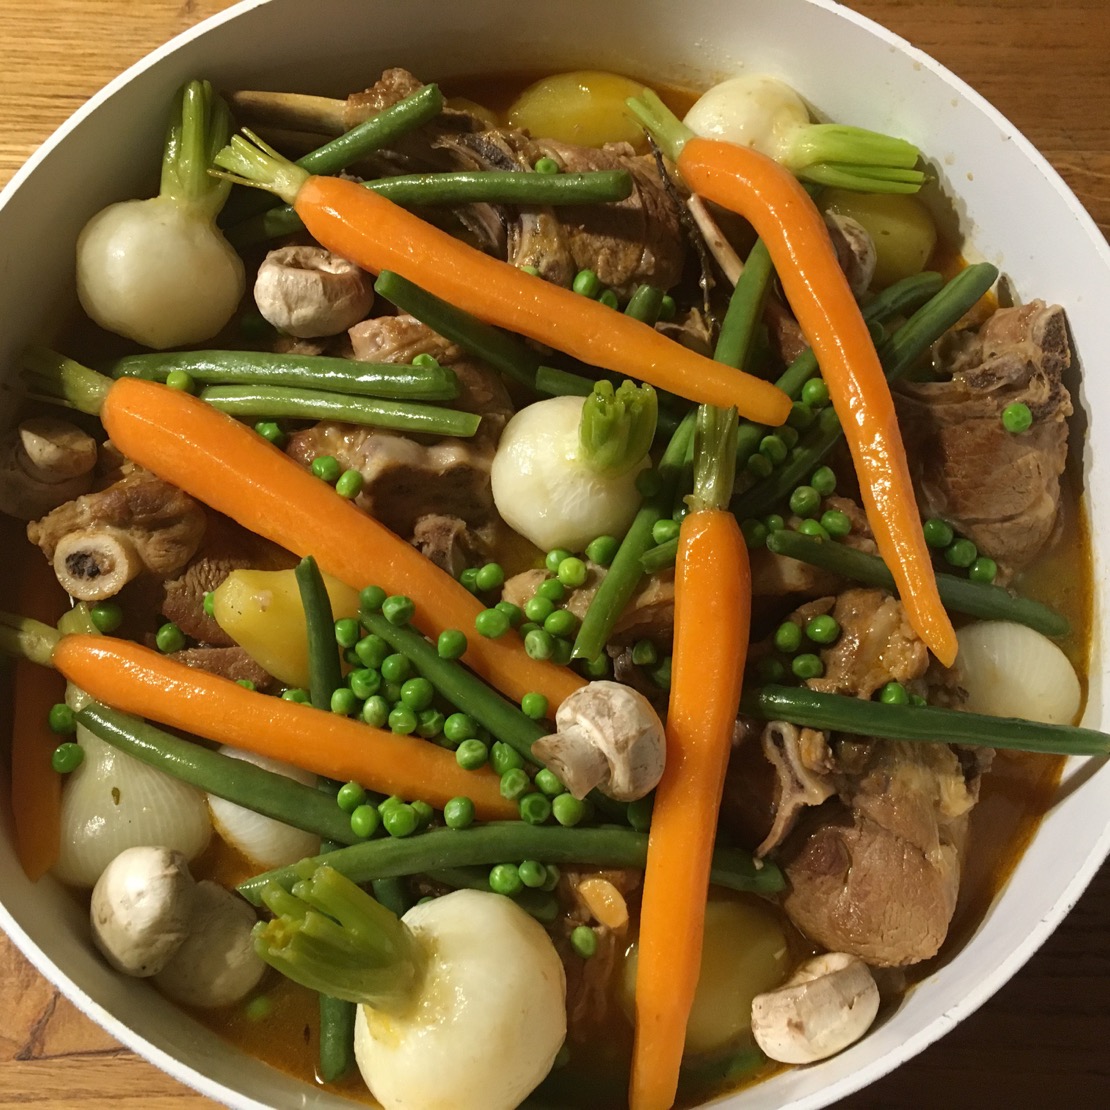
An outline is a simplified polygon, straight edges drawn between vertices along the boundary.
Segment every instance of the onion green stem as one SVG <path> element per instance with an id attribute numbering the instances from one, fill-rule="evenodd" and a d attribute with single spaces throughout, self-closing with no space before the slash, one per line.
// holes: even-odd
<path id="1" fill-rule="evenodd" d="M 56 629 L 42 622 L 15 614 L 0 611 L 0 652 L 13 657 L 22 658 L 42 666 L 52 666 L 53 651 L 60 637 Z"/>
<path id="2" fill-rule="evenodd" d="M 24 381 L 31 397 L 96 416 L 112 384 L 111 379 L 47 348 L 30 346 L 23 352 L 22 359 Z"/>
<path id="3" fill-rule="evenodd" d="M 226 104 L 206 80 L 193 80 L 181 88 L 176 95 L 165 140 L 159 194 L 176 202 L 214 218 L 225 203 L 230 187 L 228 182 L 214 179 L 208 172 L 216 153 L 226 144 L 231 128 L 231 116 Z"/>
<path id="4" fill-rule="evenodd" d="M 624 381 L 616 390 L 610 381 L 603 379 L 596 382 L 589 396 L 585 397 L 579 425 L 580 460 L 594 473 L 607 478 L 615 478 L 627 473 L 642 462 L 647 454 L 655 435 L 658 407 L 655 389 L 646 383 L 639 386 L 630 381 Z"/>

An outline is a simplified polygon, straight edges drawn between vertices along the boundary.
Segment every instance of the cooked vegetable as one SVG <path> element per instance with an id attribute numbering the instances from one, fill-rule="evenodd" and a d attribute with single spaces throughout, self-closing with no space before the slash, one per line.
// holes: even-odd
<path id="1" fill-rule="evenodd" d="M 213 179 L 207 172 L 213 155 L 226 141 L 231 118 L 225 105 L 206 81 L 192 81 L 179 92 L 165 145 L 159 194 L 155 198 L 118 202 L 101 211 L 86 224 L 77 242 L 77 291 L 85 311 L 100 325 L 150 347 L 161 348 L 200 342 L 213 336 L 232 317 L 244 292 L 243 264 L 214 222 L 228 194 L 228 183 Z"/>
<path id="2" fill-rule="evenodd" d="M 324 862 L 359 885 L 376 880 L 478 865 L 490 866 L 512 859 L 534 859 L 550 865 L 575 864 L 605 868 L 643 868 L 649 841 L 646 834 L 615 826 L 570 828 L 498 821 L 459 830 L 439 827 L 408 838 L 375 840 L 360 843 L 284 868 L 274 870 L 239 883 L 238 890 L 255 905 L 261 905 L 261 893 L 271 881 L 290 891 L 299 879 L 310 877 L 315 867 Z M 772 894 L 784 889 L 783 875 L 772 861 L 755 862 L 749 852 L 735 847 L 718 847 L 711 856 L 711 883 L 728 890 Z"/>
<path id="3" fill-rule="evenodd" d="M 1078 677 L 1064 652 L 1042 634 L 1021 624 L 1003 620 L 972 623 L 959 631 L 958 682 L 967 693 L 966 709 L 974 713 L 1005 717 L 1021 717 L 1047 724 L 1071 724 L 1077 718 L 1082 702 L 1082 693 Z"/>
<path id="4" fill-rule="evenodd" d="M 216 161 L 234 180 L 272 190 L 294 205 L 315 240 L 373 272 L 392 269 L 482 320 L 503 325 L 525 336 L 612 371 L 641 379 L 695 400 L 736 406 L 748 417 L 770 424 L 782 423 L 790 405 L 774 386 L 738 371 L 725 370 L 634 319 L 484 254 L 349 181 L 308 175 L 273 151 L 237 135 Z"/>
<path id="5" fill-rule="evenodd" d="M 133 377 L 165 382 L 170 372 L 185 372 L 196 382 L 208 385 L 263 385 L 302 388 L 393 399 L 450 400 L 458 396 L 458 381 L 452 369 L 434 364 L 409 365 L 390 363 L 370 363 L 349 359 L 321 356 L 287 355 L 253 351 L 191 351 L 125 356 L 110 365 L 106 371 L 112 378 Z"/>
<path id="6" fill-rule="evenodd" d="M 559 956 L 544 930 L 509 899 L 489 892 L 458 891 L 414 907 L 399 920 L 337 871 L 322 865 L 290 893 L 275 885 L 263 894 L 276 919 L 255 929 L 255 946 L 260 955 L 285 975 L 317 991 L 360 1004 L 355 1030 L 355 1058 L 369 1089 L 386 1110 L 405 1107 L 466 1106 L 513 1110 L 548 1072 L 566 1034 L 565 977 Z"/>
<path id="7" fill-rule="evenodd" d="M 756 997 L 752 1003 L 752 1028 L 756 1041 L 769 1058 L 785 1063 L 808 1064 L 831 1056 L 856 1042 L 867 1032 L 877 1013 L 880 1000 L 878 988 L 866 964 L 856 957 L 842 953 L 824 953 L 804 962 L 783 986 Z"/>
<path id="8" fill-rule="evenodd" d="M 650 465 L 648 450 L 654 436 L 657 408 L 654 389 L 625 382 L 616 391 L 608 381 L 601 381 L 588 398 L 556 397 L 528 405 L 511 418 L 500 438 L 490 474 L 493 499 L 501 517 L 515 530 L 542 549 L 580 551 L 595 537 L 606 532 L 623 533 L 635 515 L 639 501 L 636 483 L 639 472 Z"/>
<path id="9" fill-rule="evenodd" d="M 675 1102 L 687 1022 L 698 982 L 706 901 L 716 827 L 747 653 L 752 585 L 745 542 L 735 519 L 727 510 L 734 475 L 736 413 L 703 407 L 699 410 L 695 456 L 694 491 L 681 527 L 675 578 L 675 634 L 667 719 L 667 761 L 653 805 L 642 900 L 635 1007 L 636 1025 L 630 1094 L 631 1110 L 665 1110 Z M 705 629 L 713 628 L 713 637 L 706 641 Z"/>
<path id="10" fill-rule="evenodd" d="M 369 276 L 346 259 L 317 247 L 293 244 L 270 251 L 258 268 L 253 291 L 255 303 L 261 316 L 280 332 L 303 338 L 338 335 L 365 318 L 373 304 L 374 292 Z"/>
<path id="11" fill-rule="evenodd" d="M 807 181 L 865 192 L 915 193 L 925 181 L 925 174 L 915 168 L 920 153 L 912 143 L 856 127 L 838 124 L 811 124 L 807 107 L 795 91 L 783 81 L 769 75 L 747 74 L 721 82 L 704 93 L 688 112 L 683 123 L 698 136 L 749 147 L 774 160 Z M 629 105 L 643 119 L 635 101 Z"/>
<path id="12" fill-rule="evenodd" d="M 91 488 L 98 447 L 93 438 L 70 422 L 52 417 L 38 417 L 24 420 L 6 434 L 0 444 L 0 511 L 24 520 L 36 520 L 65 502 L 86 493 Z"/>
<path id="13" fill-rule="evenodd" d="M 1039 602 L 1013 595 L 1002 587 L 939 572 L 936 579 L 942 601 L 950 610 L 989 621 L 1014 621 L 1049 636 L 1067 635 L 1069 624 L 1065 617 Z M 894 579 L 882 559 L 840 544 L 827 542 L 784 528 L 769 535 L 765 544 L 772 553 L 793 558 L 838 574 L 852 581 L 894 590 Z"/>
<path id="14" fill-rule="evenodd" d="M 1002 716 L 989 716 L 939 707 L 883 703 L 819 692 L 800 687 L 767 685 L 745 693 L 743 711 L 764 720 L 781 720 L 808 727 L 889 739 L 932 743 L 990 747 L 1065 755 L 1101 755 L 1110 753 L 1110 735 L 1089 729 Z"/>
<path id="15" fill-rule="evenodd" d="M 599 147 L 612 142 L 627 142 L 640 151 L 647 149 L 643 133 L 626 106 L 626 100 L 640 91 L 642 84 L 616 73 L 590 70 L 578 70 L 545 77 L 530 85 L 516 97 L 506 113 L 509 126 L 529 132 L 533 136 L 589 147 Z"/>

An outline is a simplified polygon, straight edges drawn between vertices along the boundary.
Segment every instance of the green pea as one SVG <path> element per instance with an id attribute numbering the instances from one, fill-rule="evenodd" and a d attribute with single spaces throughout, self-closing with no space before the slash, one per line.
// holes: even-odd
<path id="1" fill-rule="evenodd" d="M 168 373 L 165 383 L 168 388 L 191 394 L 195 392 L 195 381 L 191 375 L 187 372 L 182 370 L 173 370 Z"/>
<path id="2" fill-rule="evenodd" d="M 536 596 L 548 600 L 554 605 L 558 605 L 565 600 L 567 593 L 567 587 L 557 578 L 549 578 L 540 583 L 536 591 Z"/>
<path id="3" fill-rule="evenodd" d="M 923 523 L 923 534 L 928 546 L 940 549 L 947 548 L 954 540 L 954 531 L 949 523 L 937 518 L 931 518 Z"/>
<path id="4" fill-rule="evenodd" d="M 900 683 L 896 681 L 889 681 L 881 688 L 879 699 L 883 704 L 904 705 L 909 704 L 910 699 L 906 688 Z"/>
<path id="5" fill-rule="evenodd" d="M 754 550 L 765 546 L 769 533 L 765 523 L 755 518 L 747 518 L 740 523 L 741 532 L 747 547 Z"/>
<path id="6" fill-rule="evenodd" d="M 353 618 L 342 618 L 334 622 L 334 629 L 335 640 L 340 647 L 347 648 L 353 648 L 360 638 L 361 629 L 358 621 Z"/>
<path id="7" fill-rule="evenodd" d="M 174 622 L 168 622 L 159 627 L 155 637 L 156 645 L 161 652 L 168 654 L 180 651 L 185 647 L 186 639 L 180 628 Z"/>
<path id="8" fill-rule="evenodd" d="M 555 611 L 555 604 L 547 598 L 537 594 L 524 603 L 524 615 L 529 621 L 541 623 Z"/>
<path id="9" fill-rule="evenodd" d="M 586 677 L 592 679 L 602 679 L 608 677 L 611 671 L 611 665 L 609 657 L 605 652 L 601 652 L 594 660 L 577 660 L 580 672 Z"/>
<path id="10" fill-rule="evenodd" d="M 560 168 L 559 163 L 554 159 L 547 156 L 543 156 L 537 160 L 533 167 L 535 172 L 548 175 L 560 173 Z"/>
<path id="11" fill-rule="evenodd" d="M 465 739 L 459 745 L 455 754 L 458 765 L 465 770 L 475 770 L 485 765 L 488 758 L 488 749 L 486 744 L 477 739 Z"/>
<path id="12" fill-rule="evenodd" d="M 478 725 L 471 716 L 461 712 L 456 712 L 449 715 L 446 719 L 443 727 L 444 735 L 454 742 L 460 742 L 477 737 L 478 732 Z"/>
<path id="13" fill-rule="evenodd" d="M 515 801 L 522 797 L 530 789 L 531 781 L 526 771 L 522 767 L 510 769 L 500 776 L 500 794 L 509 801 Z"/>
<path id="14" fill-rule="evenodd" d="M 565 586 L 569 588 L 577 588 L 585 584 L 588 574 L 588 568 L 583 560 L 573 555 L 561 561 L 556 571 L 557 579 Z"/>
<path id="15" fill-rule="evenodd" d="M 387 682 L 400 684 L 408 680 L 413 675 L 413 664 L 408 657 L 400 653 L 392 653 L 382 660 L 380 666 L 381 677 Z"/>
<path id="16" fill-rule="evenodd" d="M 619 308 L 619 300 L 616 293 L 611 289 L 605 289 L 598 295 L 597 299 L 598 303 L 615 310 Z"/>
<path id="17" fill-rule="evenodd" d="M 658 663 L 659 657 L 658 649 L 652 641 L 645 639 L 636 642 L 633 646 L 631 656 L 633 664 L 640 666 L 653 666 Z"/>
<path id="18" fill-rule="evenodd" d="M 552 574 L 557 574 L 560 564 L 566 559 L 572 556 L 571 552 L 562 548 L 554 548 L 547 553 L 545 557 L 545 565 L 548 572 Z"/>
<path id="19" fill-rule="evenodd" d="M 209 617 L 214 617 L 214 591 L 208 591 L 203 594 L 202 608 L 205 615 Z"/>
<path id="20" fill-rule="evenodd" d="M 661 658 L 660 663 L 653 669 L 649 672 L 649 676 L 655 685 L 665 690 L 670 690 L 671 678 L 672 657 L 668 655 Z"/>
<path id="21" fill-rule="evenodd" d="M 787 674 L 784 664 L 779 660 L 771 656 L 765 656 L 756 663 L 756 672 L 760 681 L 764 683 L 780 683 L 784 681 Z"/>
<path id="22" fill-rule="evenodd" d="M 560 666 L 566 666 L 570 664 L 573 652 L 573 645 L 570 641 L 557 637 L 554 641 L 554 648 L 551 661 Z"/>
<path id="23" fill-rule="evenodd" d="M 587 545 L 585 553 L 588 559 L 599 566 L 608 566 L 612 561 L 620 547 L 620 543 L 617 538 L 609 535 L 604 535 L 596 538 Z"/>
<path id="24" fill-rule="evenodd" d="M 83 761 L 85 756 L 84 749 L 76 742 L 63 742 L 54 749 L 51 756 L 51 765 L 54 771 L 60 774 L 67 774 L 77 769 Z"/>
<path id="25" fill-rule="evenodd" d="M 373 612 L 379 612 L 387 596 L 386 592 L 382 587 L 375 585 L 365 586 L 360 592 L 359 599 L 360 608 Z"/>
<path id="26" fill-rule="evenodd" d="M 377 808 L 369 804 L 360 804 L 350 813 L 350 826 L 353 834 L 363 839 L 370 839 L 382 824 L 382 817 Z"/>
<path id="27" fill-rule="evenodd" d="M 110 634 L 119 628 L 123 620 L 123 612 L 118 603 L 103 600 L 90 608 L 89 615 L 91 622 L 98 631 L 105 634 Z"/>
<path id="28" fill-rule="evenodd" d="M 1015 402 L 1006 406 L 1002 411 L 1002 424 L 1006 431 L 1012 434 L 1020 434 L 1028 430 L 1033 422 L 1032 412 L 1024 402 Z"/>
<path id="29" fill-rule="evenodd" d="M 411 361 L 411 365 L 421 368 L 428 368 L 430 369 L 439 367 L 440 363 L 436 358 L 429 353 L 422 352 L 414 356 Z"/>
<path id="30" fill-rule="evenodd" d="M 341 470 L 340 465 L 335 457 L 328 455 L 315 456 L 311 464 L 311 471 L 313 475 L 330 484 L 334 484 L 338 480 Z"/>
<path id="31" fill-rule="evenodd" d="M 677 304 L 675 298 L 669 294 L 665 294 L 662 299 L 659 315 L 659 319 L 665 322 L 673 320 L 677 313 Z"/>
<path id="32" fill-rule="evenodd" d="M 524 759 L 513 747 L 501 741 L 495 741 L 490 749 L 489 760 L 491 766 L 495 773 L 502 775 L 513 769 L 524 768 Z"/>
<path id="33" fill-rule="evenodd" d="M 389 835 L 395 838 L 403 838 L 411 835 L 417 831 L 419 824 L 419 816 L 413 806 L 402 802 L 389 807 L 380 813 L 382 824 Z"/>
<path id="34" fill-rule="evenodd" d="M 518 873 L 524 886 L 533 889 L 541 889 L 547 880 L 547 870 L 543 863 L 533 860 L 524 860 L 518 866 Z"/>
<path id="35" fill-rule="evenodd" d="M 530 692 L 525 694 L 521 700 L 521 710 L 529 719 L 540 720 L 547 716 L 548 708 L 548 702 L 546 696 L 537 692 Z"/>
<path id="36" fill-rule="evenodd" d="M 286 438 L 283 431 L 278 423 L 273 421 L 259 421 L 254 426 L 255 432 L 268 441 L 276 446 L 282 446 Z"/>
<path id="37" fill-rule="evenodd" d="M 390 704 L 383 695 L 375 695 L 366 700 L 360 714 L 361 720 L 372 727 L 381 728 L 387 723 L 390 711 Z"/>
<path id="38" fill-rule="evenodd" d="M 408 623 L 412 618 L 415 608 L 414 602 L 411 598 L 401 595 L 393 595 L 385 599 L 382 604 L 382 615 L 393 625 L 400 626 Z"/>
<path id="39" fill-rule="evenodd" d="M 543 661 L 551 659 L 555 650 L 555 638 L 543 628 L 538 628 L 527 632 L 524 638 L 524 644 L 526 653 L 530 658 Z"/>
<path id="40" fill-rule="evenodd" d="M 495 609 L 501 612 L 509 619 L 510 627 L 514 628 L 518 628 L 523 621 L 524 617 L 523 609 L 511 602 L 504 600 L 500 600 L 494 606 Z"/>
<path id="41" fill-rule="evenodd" d="M 391 795 L 381 801 L 378 805 L 379 810 L 383 813 L 389 808 L 396 805 L 403 804 L 405 800 L 398 795 Z"/>
<path id="42" fill-rule="evenodd" d="M 534 825 L 539 825 L 544 823 L 550 818 L 552 811 L 551 801 L 543 793 L 531 792 L 523 795 L 518 802 L 520 818 L 526 823 Z"/>
<path id="43" fill-rule="evenodd" d="M 417 711 L 417 734 L 426 739 L 430 739 L 441 734 L 445 721 L 445 714 L 433 708 Z"/>
<path id="44" fill-rule="evenodd" d="M 823 540 L 827 540 L 830 538 L 829 534 L 818 520 L 810 518 L 801 521 L 797 528 L 798 533 Z"/>
<path id="45" fill-rule="evenodd" d="M 818 376 L 809 380 L 802 386 L 801 399 L 803 403 L 813 408 L 821 408 L 829 403 L 830 397 L 827 384 Z"/>
<path id="46" fill-rule="evenodd" d="M 300 704 L 308 703 L 310 699 L 307 691 L 299 688 L 289 688 L 282 692 L 281 699 Z"/>
<path id="47" fill-rule="evenodd" d="M 786 526 L 783 517 L 778 514 L 769 514 L 763 521 L 768 533 L 770 533 L 784 530 Z"/>
<path id="48" fill-rule="evenodd" d="M 352 468 L 344 471 L 340 474 L 335 484 L 336 492 L 345 499 L 353 499 L 362 491 L 364 484 L 364 478 L 360 471 Z"/>
<path id="49" fill-rule="evenodd" d="M 928 705 L 927 699 L 921 695 L 915 694 L 909 694 L 909 700 L 911 705 L 917 707 Z"/>
<path id="50" fill-rule="evenodd" d="M 74 711 L 64 703 L 57 703 L 50 708 L 47 721 L 49 729 L 53 732 L 60 735 L 76 733 L 76 719 Z"/>
<path id="51" fill-rule="evenodd" d="M 496 893 L 511 897 L 520 893 L 523 889 L 523 884 L 517 866 L 512 864 L 499 864 L 490 869 L 488 881 L 490 890 Z"/>
<path id="52" fill-rule="evenodd" d="M 576 798 L 568 792 L 559 795 L 552 799 L 552 812 L 559 825 L 566 827 L 573 827 L 579 824 L 584 818 L 586 814 L 586 807 L 585 802 Z"/>
<path id="53" fill-rule="evenodd" d="M 828 536 L 837 538 L 849 535 L 852 529 L 851 519 L 841 510 L 830 509 L 825 511 L 820 518 L 820 524 Z"/>
<path id="54" fill-rule="evenodd" d="M 578 272 L 573 280 L 572 287 L 573 291 L 579 294 L 593 299 L 601 292 L 602 284 L 596 272 L 590 269 L 583 269 Z"/>
<path id="55" fill-rule="evenodd" d="M 493 561 L 479 568 L 475 577 L 475 583 L 478 589 L 483 592 L 499 589 L 505 582 L 505 573 L 501 566 Z"/>
<path id="56" fill-rule="evenodd" d="M 255 691 L 256 689 L 255 685 L 252 680 L 246 678 L 236 679 L 236 684 L 250 691 Z"/>
<path id="57" fill-rule="evenodd" d="M 993 583 L 997 575 L 998 570 L 997 563 L 991 558 L 984 556 L 979 556 L 968 569 L 968 576 L 970 580 L 988 584 Z"/>
<path id="58" fill-rule="evenodd" d="M 797 444 L 801 435 L 798 430 L 788 424 L 784 424 L 777 428 L 775 433 L 783 442 L 789 451 L 793 449 Z"/>
<path id="59" fill-rule="evenodd" d="M 796 652 L 800 649 L 802 641 L 802 629 L 798 624 L 792 621 L 786 621 L 779 626 L 774 635 L 773 640 L 774 646 L 780 651 L 791 654 Z"/>
<path id="60" fill-rule="evenodd" d="M 372 633 L 363 637 L 355 645 L 354 650 L 361 664 L 368 668 L 377 669 L 381 667 L 385 659 L 389 657 L 392 651 L 391 645 L 381 637 Z"/>
<path id="61" fill-rule="evenodd" d="M 770 476 L 773 470 L 773 465 L 770 460 L 764 455 L 757 452 L 749 456 L 745 464 L 746 469 L 751 475 L 757 479 L 764 479 Z"/>
<path id="62" fill-rule="evenodd" d="M 478 633 L 486 638 L 495 639 L 504 635 L 510 628 L 509 618 L 499 610 L 492 608 L 481 611 L 475 618 L 475 628 Z"/>
<path id="63" fill-rule="evenodd" d="M 459 578 L 460 583 L 469 591 L 473 593 L 478 593 L 477 579 L 478 568 L 466 568 L 460 573 Z"/>
<path id="64" fill-rule="evenodd" d="M 803 653 L 794 657 L 791 663 L 791 670 L 796 677 L 803 680 L 820 677 L 824 672 L 824 666 L 819 656 L 809 653 Z"/>
<path id="65" fill-rule="evenodd" d="M 420 712 L 430 708 L 435 695 L 435 690 L 431 682 L 423 677 L 415 677 L 407 681 L 402 685 L 401 694 L 401 701 L 415 712 Z"/>
<path id="66" fill-rule="evenodd" d="M 408 705 L 401 703 L 394 706 L 389 714 L 388 721 L 389 728 L 393 733 L 401 735 L 408 735 L 416 731 L 417 723 L 416 712 Z"/>
<path id="67" fill-rule="evenodd" d="M 677 538 L 680 530 L 680 524 L 672 519 L 662 518 L 652 526 L 652 538 L 654 543 L 658 545 L 668 542 Z"/>
<path id="68" fill-rule="evenodd" d="M 554 773 L 546 768 L 540 768 L 534 778 L 534 783 L 539 790 L 550 798 L 556 797 L 565 791 L 565 787 Z"/>
<path id="69" fill-rule="evenodd" d="M 786 459 L 788 451 L 786 444 L 779 436 L 772 434 L 762 438 L 759 445 L 759 453 L 768 459 L 773 466 L 781 465 Z"/>
<path id="70" fill-rule="evenodd" d="M 579 623 L 578 618 L 567 609 L 556 609 L 543 621 L 543 630 L 554 636 L 568 637 L 576 633 Z"/>
<path id="71" fill-rule="evenodd" d="M 814 422 L 816 415 L 809 405 L 795 401 L 787 418 L 787 424 L 799 431 L 803 431 L 809 428 Z"/>
<path id="72" fill-rule="evenodd" d="M 800 485 L 792 493 L 789 500 L 789 506 L 792 512 L 801 517 L 811 517 L 815 515 L 819 507 L 821 497 L 817 490 L 811 485 Z"/>
<path id="73" fill-rule="evenodd" d="M 965 538 L 955 540 L 945 551 L 944 556 L 946 562 L 955 567 L 970 568 L 978 558 L 978 549 L 972 541 Z"/>
<path id="74" fill-rule="evenodd" d="M 417 799 L 410 804 L 417 817 L 418 825 L 418 829 L 426 828 L 431 822 L 434 816 L 434 809 L 429 803 L 423 800 Z"/>
<path id="75" fill-rule="evenodd" d="M 473 802 L 470 798 L 463 796 L 456 796 L 445 804 L 443 812 L 445 825 L 452 829 L 464 829 L 469 827 L 475 819 L 475 807 Z"/>
<path id="76" fill-rule="evenodd" d="M 244 1007 L 244 1014 L 248 1020 L 255 1023 L 263 1021 L 269 1018 L 273 1009 L 272 999 L 265 995 L 261 995 L 249 1000 Z"/>
<path id="77" fill-rule="evenodd" d="M 806 625 L 806 636 L 813 642 L 825 645 L 833 643 L 840 636 L 840 626 L 836 619 L 830 615 L 826 614 L 811 618 Z"/>
<path id="78" fill-rule="evenodd" d="M 437 642 L 437 652 L 440 658 L 451 660 L 456 660 L 462 657 L 467 649 L 468 643 L 465 633 L 457 629 L 447 629 L 440 633 Z"/>
<path id="79" fill-rule="evenodd" d="M 650 826 L 651 815 L 654 801 L 654 793 L 630 802 L 627 809 L 627 815 L 629 823 L 636 832 L 647 832 Z"/>
<path id="80" fill-rule="evenodd" d="M 365 789 L 358 782 L 350 781 L 340 787 L 336 796 L 336 801 L 340 809 L 349 814 L 354 812 L 357 808 L 365 803 L 367 797 Z"/>
<path id="81" fill-rule="evenodd" d="M 330 706 L 331 712 L 344 716 L 351 716 L 361 708 L 361 702 L 352 690 L 348 687 L 341 687 L 332 692 L 330 699 Z"/>
<path id="82" fill-rule="evenodd" d="M 597 936 L 594 930 L 586 925 L 579 925 L 572 930 L 569 938 L 572 949 L 583 959 L 588 959 L 594 956 L 597 950 Z"/>
<path id="83" fill-rule="evenodd" d="M 540 271 L 536 266 L 529 264 L 524 264 L 519 266 L 520 271 L 534 277 L 540 277 Z"/>
<path id="84" fill-rule="evenodd" d="M 815 471 L 811 478 L 810 485 L 823 497 L 831 495 L 836 490 L 837 479 L 834 471 L 829 466 L 822 466 Z"/>

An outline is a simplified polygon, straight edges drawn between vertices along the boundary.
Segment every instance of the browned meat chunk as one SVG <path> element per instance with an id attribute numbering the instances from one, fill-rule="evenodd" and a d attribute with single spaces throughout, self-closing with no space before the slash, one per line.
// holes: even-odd
<path id="1" fill-rule="evenodd" d="M 482 364 L 465 359 L 458 349 L 409 316 L 368 319 L 351 330 L 356 357 L 370 361 L 409 362 L 418 354 L 428 352 L 457 373 L 461 392 L 453 405 L 482 415 L 482 425 L 472 439 L 446 438 L 427 444 L 390 431 L 325 421 L 291 436 L 286 451 L 307 468 L 317 455 L 333 455 L 343 469 L 358 469 L 365 481 L 355 503 L 400 535 L 411 536 L 418 520 L 430 514 L 457 517 L 473 528 L 490 520 L 493 510 L 489 473 L 497 438 L 513 408 L 499 376 Z"/>
<path id="2" fill-rule="evenodd" d="M 116 594 L 126 583 L 145 571 L 163 578 L 177 571 L 193 556 L 205 531 L 206 515 L 202 507 L 177 488 L 141 469 L 132 467 L 107 488 L 80 497 L 61 506 L 27 528 L 27 535 L 53 564 L 60 583 L 73 595 L 85 600 L 99 600 Z"/>
<path id="3" fill-rule="evenodd" d="M 1067 451 L 1067 421 L 1073 406 L 1061 378 L 1071 359 L 1064 309 L 1035 300 L 1024 306 L 998 310 L 977 330 L 967 329 L 941 342 L 935 355 L 945 380 L 901 385 L 897 402 L 921 512 L 946 519 L 984 552 L 1014 571 L 1031 561 L 1051 537 L 1058 517 L 1059 483 Z M 1020 434 L 1007 433 L 1000 418 L 1004 407 L 1017 402 L 1026 404 L 1034 417 L 1030 430 Z"/>
<path id="4" fill-rule="evenodd" d="M 237 646 L 225 647 L 195 647 L 173 653 L 172 658 L 191 667 L 237 682 L 250 681 L 257 690 L 264 692 L 275 690 L 280 684 L 248 655 L 245 650 Z"/>
<path id="5" fill-rule="evenodd" d="M 411 541 L 425 557 L 455 578 L 466 568 L 489 560 L 491 552 L 490 545 L 482 535 L 468 528 L 466 522 L 460 518 L 436 514 L 429 514 L 418 519 L 415 524 Z"/>

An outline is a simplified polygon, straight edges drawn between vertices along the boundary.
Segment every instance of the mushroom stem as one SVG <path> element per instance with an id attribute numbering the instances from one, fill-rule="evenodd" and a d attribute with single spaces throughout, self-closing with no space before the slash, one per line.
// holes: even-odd
<path id="1" fill-rule="evenodd" d="M 98 601 L 114 596 L 124 585 L 142 573 L 144 564 L 136 548 L 125 533 L 112 529 L 88 529 L 66 535 L 58 542 L 53 559 L 54 571 L 60 583 L 72 596 L 84 601 Z"/>
<path id="2" fill-rule="evenodd" d="M 562 782 L 573 796 L 581 800 L 592 790 L 608 782 L 610 776 L 609 763 L 594 741 L 592 731 L 579 724 L 573 723 L 557 732 L 533 743 L 533 752 Z"/>

